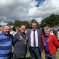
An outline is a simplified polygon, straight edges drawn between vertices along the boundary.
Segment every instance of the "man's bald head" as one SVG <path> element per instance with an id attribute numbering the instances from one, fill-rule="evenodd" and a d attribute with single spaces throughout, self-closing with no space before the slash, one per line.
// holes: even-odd
<path id="1" fill-rule="evenodd" d="M 4 28 L 5 30 L 6 26 L 8 28 L 9 27 L 10 29 L 10 26 L 9 25 L 5 25 Z"/>
<path id="2" fill-rule="evenodd" d="M 4 33 L 7 35 L 11 34 L 10 33 L 10 28 L 11 30 L 10 26 L 6 25 L 5 27 L 4 25 Z"/>
<path id="3" fill-rule="evenodd" d="M 27 26 L 23 25 L 20 27 L 20 31 L 23 33 L 25 33 L 26 29 L 26 27 Z"/>

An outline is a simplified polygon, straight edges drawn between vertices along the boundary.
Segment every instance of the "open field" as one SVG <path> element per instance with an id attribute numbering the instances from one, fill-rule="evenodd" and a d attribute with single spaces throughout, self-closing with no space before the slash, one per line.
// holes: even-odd
<path id="1" fill-rule="evenodd" d="M 30 53 L 29 52 L 26 56 L 26 59 L 31 59 Z M 59 59 L 59 47 L 58 50 L 57 48 L 58 52 L 56 52 L 57 59 Z M 42 52 L 42 59 L 45 59 L 45 54 L 46 53 Z"/>

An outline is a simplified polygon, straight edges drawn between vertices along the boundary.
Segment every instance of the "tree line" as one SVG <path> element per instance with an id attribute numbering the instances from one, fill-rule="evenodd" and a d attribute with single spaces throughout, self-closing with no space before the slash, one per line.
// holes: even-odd
<path id="1" fill-rule="evenodd" d="M 19 24 L 21 26 L 22 25 L 26 25 L 27 28 L 31 28 L 31 25 L 32 21 L 36 21 L 37 22 L 37 26 L 39 27 L 36 28 L 40 28 L 40 24 L 35 20 L 33 19 L 30 23 L 27 21 L 25 21 L 15 20 L 14 24 L 13 22 L 8 22 L 8 24 L 6 25 L 12 26 L 16 26 L 16 28 Z"/>
<path id="2" fill-rule="evenodd" d="M 7 22 L 9 23 L 6 25 L 15 26 L 21 25 L 19 26 L 24 25 L 26 25 L 27 28 L 31 28 L 31 25 L 32 21 L 36 21 L 37 22 L 37 28 L 41 28 L 45 26 L 54 27 L 59 26 L 59 15 L 51 14 L 49 17 L 42 19 L 41 24 L 38 23 L 39 22 L 33 19 L 29 24 L 29 21 L 25 21 L 15 20 L 14 24 L 13 22 Z"/>

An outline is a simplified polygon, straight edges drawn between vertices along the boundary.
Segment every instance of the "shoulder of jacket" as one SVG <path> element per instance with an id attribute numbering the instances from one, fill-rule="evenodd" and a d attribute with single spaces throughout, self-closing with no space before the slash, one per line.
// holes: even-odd
<path id="1" fill-rule="evenodd" d="M 18 33 L 17 33 L 13 36 L 18 36 L 20 34 Z"/>
<path id="2" fill-rule="evenodd" d="M 38 29 L 36 29 L 40 32 L 42 32 L 42 30 Z"/>
<path id="3" fill-rule="evenodd" d="M 26 32 L 28 33 L 32 31 L 30 30 L 28 31 Z"/>
<path id="4" fill-rule="evenodd" d="M 40 37 L 44 37 L 46 35 L 44 34 Z"/>
<path id="5" fill-rule="evenodd" d="M 53 37 L 57 37 L 55 35 L 51 35 Z"/>

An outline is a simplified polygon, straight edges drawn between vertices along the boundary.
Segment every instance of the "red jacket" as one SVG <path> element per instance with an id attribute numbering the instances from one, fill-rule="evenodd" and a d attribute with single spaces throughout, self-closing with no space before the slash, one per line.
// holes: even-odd
<path id="1" fill-rule="evenodd" d="M 51 39 L 48 40 L 48 44 L 50 55 L 51 55 L 55 53 L 56 53 L 56 48 L 59 48 L 59 43 L 57 37 L 54 35 L 50 35 L 49 33 L 49 38 Z M 41 36 L 42 40 L 42 46 L 44 52 L 44 41 L 45 35 L 43 35 Z"/>

